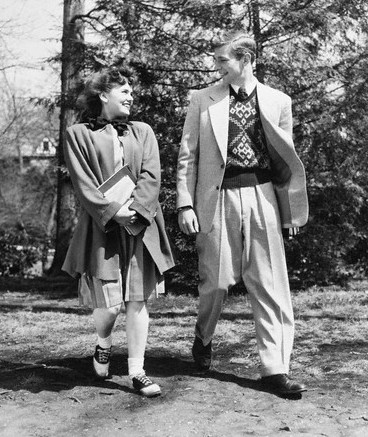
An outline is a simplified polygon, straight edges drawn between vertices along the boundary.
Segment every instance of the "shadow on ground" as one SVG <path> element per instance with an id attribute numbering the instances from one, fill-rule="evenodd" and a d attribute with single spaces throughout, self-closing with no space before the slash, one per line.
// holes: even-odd
<path id="1" fill-rule="evenodd" d="M 92 356 L 76 358 L 70 357 L 31 363 L 19 363 L 0 361 L 0 389 L 13 391 L 26 390 L 35 394 L 43 391 L 58 392 L 65 390 L 71 390 L 76 387 L 95 387 L 118 390 L 130 393 L 134 390 L 109 379 L 103 380 L 95 377 L 92 368 Z M 145 366 L 147 373 L 153 377 L 166 378 L 192 378 L 211 379 L 234 384 L 240 387 L 263 392 L 273 393 L 261 384 L 261 380 L 238 376 L 230 372 L 221 372 L 212 367 L 209 371 L 198 371 L 192 361 L 174 357 L 146 357 Z M 116 377 L 126 378 L 128 371 L 127 366 L 120 363 L 127 363 L 127 356 L 123 354 L 114 354 L 110 369 L 115 381 Z M 300 399 L 301 395 L 288 396 L 288 399 Z"/>

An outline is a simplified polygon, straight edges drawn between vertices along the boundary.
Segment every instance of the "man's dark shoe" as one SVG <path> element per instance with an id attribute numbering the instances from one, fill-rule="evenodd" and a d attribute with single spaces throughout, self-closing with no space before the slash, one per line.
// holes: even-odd
<path id="1" fill-rule="evenodd" d="M 269 389 L 273 392 L 280 395 L 289 395 L 298 394 L 303 392 L 307 390 L 306 385 L 292 381 L 286 374 L 278 374 L 269 376 L 263 377 L 262 376 L 261 380 L 265 388 Z"/>
<path id="2" fill-rule="evenodd" d="M 211 364 L 212 346 L 212 340 L 208 345 L 204 346 L 202 340 L 196 336 L 192 348 L 192 355 L 197 366 L 199 370 L 208 370 Z"/>

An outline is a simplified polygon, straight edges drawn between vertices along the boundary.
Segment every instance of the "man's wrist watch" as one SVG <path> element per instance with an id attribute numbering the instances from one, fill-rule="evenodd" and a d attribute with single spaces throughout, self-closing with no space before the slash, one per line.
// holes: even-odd
<path id="1" fill-rule="evenodd" d="M 177 211 L 178 213 L 185 210 L 191 209 L 193 208 L 189 205 L 188 205 L 186 206 L 185 206 L 177 208 Z"/>

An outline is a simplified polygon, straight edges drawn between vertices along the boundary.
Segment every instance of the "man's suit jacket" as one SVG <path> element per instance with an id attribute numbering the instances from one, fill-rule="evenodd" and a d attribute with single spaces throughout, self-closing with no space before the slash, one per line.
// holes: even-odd
<path id="1" fill-rule="evenodd" d="M 229 116 L 229 86 L 222 83 L 193 93 L 184 126 L 178 161 L 177 184 L 177 208 L 189 205 L 193 207 L 198 217 L 201 232 L 209 232 L 211 227 L 224 175 L 227 156 Z M 288 95 L 276 90 L 257 82 L 257 95 L 261 119 L 266 138 L 272 165 L 272 180 L 279 205 L 282 227 L 297 227 L 302 226 L 307 222 L 308 214 L 308 205 L 304 167 L 295 151 L 292 135 L 292 123 L 291 100 Z"/>

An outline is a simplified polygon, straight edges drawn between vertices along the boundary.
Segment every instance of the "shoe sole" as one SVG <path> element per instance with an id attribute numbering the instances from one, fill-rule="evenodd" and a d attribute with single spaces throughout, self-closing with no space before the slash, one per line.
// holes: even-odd
<path id="1" fill-rule="evenodd" d="M 155 397 L 161 395 L 161 390 L 158 385 L 157 387 L 153 388 L 149 387 L 146 392 L 145 389 L 141 389 L 137 391 L 143 396 L 148 397 L 146 398 Z"/>
<path id="2" fill-rule="evenodd" d="M 95 376 L 99 379 L 108 379 L 110 378 L 109 369 L 108 367 L 107 371 L 107 375 L 106 373 L 102 375 L 101 373 L 100 375 L 96 369 L 97 366 L 102 364 L 97 362 L 95 358 L 93 358 L 93 369 Z"/>
<path id="3" fill-rule="evenodd" d="M 292 391 L 279 391 L 281 392 L 275 391 L 275 393 L 278 393 L 282 395 L 290 395 L 299 394 L 307 391 L 306 387 L 305 389 L 303 389 Z"/>
<path id="4" fill-rule="evenodd" d="M 280 395 L 286 395 L 284 396 L 291 395 L 297 395 L 307 391 L 307 388 L 304 388 L 296 390 L 281 390 L 276 388 L 270 387 L 264 387 L 267 389 L 272 393 Z"/>

